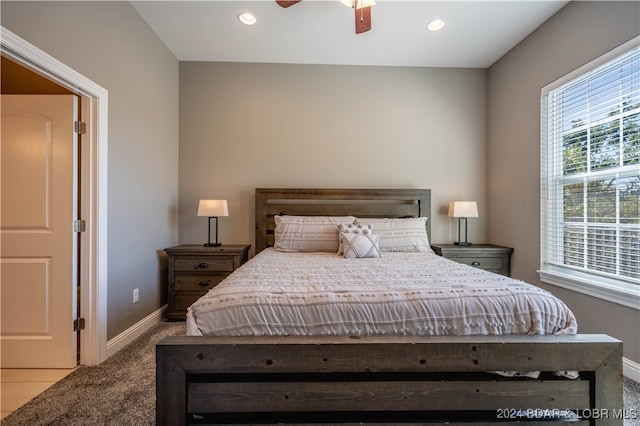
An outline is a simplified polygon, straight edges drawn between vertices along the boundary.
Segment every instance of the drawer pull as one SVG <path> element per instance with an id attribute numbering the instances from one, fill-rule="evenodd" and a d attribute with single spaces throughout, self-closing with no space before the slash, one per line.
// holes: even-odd
<path id="1" fill-rule="evenodd" d="M 198 265 L 198 268 L 205 269 L 209 267 L 209 264 L 204 262 Z"/>
<path id="2" fill-rule="evenodd" d="M 202 287 L 206 287 L 210 285 L 211 284 L 209 280 L 205 281 L 201 281 L 197 284 Z"/>
<path id="3" fill-rule="evenodd" d="M 480 262 L 476 261 L 473 261 L 471 264 L 471 266 L 480 266 Z"/>

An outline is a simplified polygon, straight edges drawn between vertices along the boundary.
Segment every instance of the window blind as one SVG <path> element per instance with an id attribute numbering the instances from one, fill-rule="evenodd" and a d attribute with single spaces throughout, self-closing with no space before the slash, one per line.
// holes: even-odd
<path id="1" fill-rule="evenodd" d="M 541 108 L 542 140 L 541 181 L 541 264 L 542 270 L 558 270 L 563 272 L 587 274 L 592 278 L 604 278 L 640 286 L 640 45 L 568 81 L 543 89 Z"/>

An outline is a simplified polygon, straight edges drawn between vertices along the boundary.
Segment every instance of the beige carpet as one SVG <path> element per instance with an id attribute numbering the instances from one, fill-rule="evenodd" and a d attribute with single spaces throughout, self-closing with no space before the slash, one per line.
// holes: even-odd
<path id="1" fill-rule="evenodd" d="M 24 425 L 32 426 L 43 425 L 86 426 L 95 425 L 134 426 L 155 424 L 155 344 L 165 336 L 183 334 L 186 326 L 183 322 L 158 324 L 135 341 L 98 366 L 80 368 L 4 419 L 0 422 L 3 426 Z M 624 420 L 624 426 L 640 426 L 640 384 L 625 379 L 624 390 L 624 406 L 629 418 Z"/>

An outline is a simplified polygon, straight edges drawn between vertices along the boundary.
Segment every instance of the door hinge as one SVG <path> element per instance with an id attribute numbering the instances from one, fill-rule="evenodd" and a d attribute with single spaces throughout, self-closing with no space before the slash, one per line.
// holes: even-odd
<path id="1" fill-rule="evenodd" d="M 74 132 L 81 135 L 86 133 L 86 122 L 76 121 L 74 123 Z"/>
<path id="2" fill-rule="evenodd" d="M 73 332 L 83 330 L 85 329 L 85 319 L 83 318 L 78 318 L 73 321 Z"/>
<path id="3" fill-rule="evenodd" d="M 85 232 L 86 226 L 85 220 L 78 219 L 80 220 L 74 220 L 73 228 L 75 233 L 76 232 L 78 233 L 81 232 Z"/>

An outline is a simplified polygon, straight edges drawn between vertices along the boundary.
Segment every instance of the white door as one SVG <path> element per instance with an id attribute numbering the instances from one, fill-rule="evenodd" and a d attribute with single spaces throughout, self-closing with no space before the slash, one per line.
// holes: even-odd
<path id="1" fill-rule="evenodd" d="M 73 326 L 76 311 L 77 261 L 77 235 L 72 228 L 77 209 L 77 135 L 73 131 L 78 109 L 77 97 L 72 95 L 1 95 L 1 205 L 0 218 L 1 244 L 0 285 L 1 296 L 0 339 L 2 368 L 71 368 L 77 365 L 77 341 Z"/>

